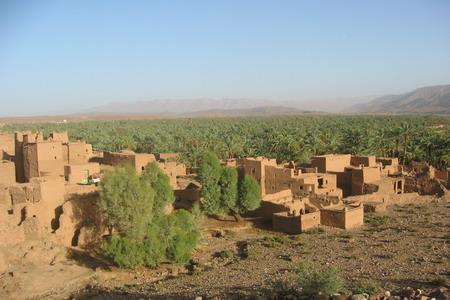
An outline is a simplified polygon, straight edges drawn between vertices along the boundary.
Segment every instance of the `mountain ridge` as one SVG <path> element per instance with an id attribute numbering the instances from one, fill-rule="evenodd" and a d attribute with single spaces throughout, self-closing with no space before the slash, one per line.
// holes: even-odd
<path id="1" fill-rule="evenodd" d="M 435 86 L 430 86 L 422 87 L 406 93 L 400 94 L 382 96 L 374 99 L 366 103 L 357 104 L 352 107 L 352 111 L 356 112 L 371 113 L 403 113 L 426 114 L 450 114 L 450 85 L 437 85 Z"/>

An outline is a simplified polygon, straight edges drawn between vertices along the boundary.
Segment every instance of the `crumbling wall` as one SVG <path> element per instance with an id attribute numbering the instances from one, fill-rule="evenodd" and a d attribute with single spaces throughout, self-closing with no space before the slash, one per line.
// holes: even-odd
<path id="1" fill-rule="evenodd" d="M 287 212 L 275 213 L 272 218 L 272 225 L 274 230 L 284 232 L 290 234 L 298 234 L 312 228 L 319 226 L 320 222 L 320 211 L 304 214 L 293 215 Z"/>
<path id="2" fill-rule="evenodd" d="M 70 164 L 81 164 L 89 162 L 89 160 L 93 155 L 92 145 L 87 143 L 78 141 L 78 142 L 71 143 L 67 143 L 65 146 L 66 150 L 63 152 L 67 151 L 67 156 L 63 158 L 66 161 Z"/>
<path id="3" fill-rule="evenodd" d="M 363 167 L 361 168 L 355 168 L 351 169 L 352 175 L 351 174 L 352 180 L 352 195 L 358 195 L 366 193 L 364 189 L 365 184 L 367 183 L 371 183 L 379 181 L 381 178 L 381 173 L 379 167 Z"/>
<path id="4" fill-rule="evenodd" d="M 340 197 L 336 196 L 318 195 L 309 195 L 308 198 L 308 204 L 312 205 L 318 209 L 329 207 L 335 207 L 341 205 L 343 203 Z"/>
<path id="5" fill-rule="evenodd" d="M 184 164 L 175 162 L 165 162 L 163 163 L 159 162 L 158 164 L 161 170 L 169 177 L 171 186 L 175 189 L 177 188 L 177 177 L 180 176 L 185 176 L 186 174 L 186 167 Z"/>
<path id="6" fill-rule="evenodd" d="M 142 153 L 135 153 L 132 151 L 124 151 L 117 153 L 109 152 L 105 151 L 103 157 L 103 163 L 113 166 L 118 166 L 129 165 L 135 168 L 137 173 L 141 174 L 145 167 L 148 163 L 156 161 L 156 157 L 152 154 Z"/>
<path id="7" fill-rule="evenodd" d="M 52 132 L 50 135 L 50 139 L 53 141 L 58 141 L 64 144 L 69 142 L 68 132 L 66 131 L 64 132 Z"/>
<path id="8" fill-rule="evenodd" d="M 89 177 L 90 176 L 94 174 L 100 173 L 100 165 L 97 163 L 85 163 L 83 164 L 73 164 L 65 165 L 64 168 L 64 176 L 66 180 L 67 181 L 72 184 L 78 184 L 87 182 L 87 181 Z"/>
<path id="9" fill-rule="evenodd" d="M 15 166 L 14 162 L 4 160 L 0 160 L 0 184 L 9 185 L 13 185 L 16 181 Z"/>
<path id="10" fill-rule="evenodd" d="M 320 210 L 321 214 L 321 224 L 324 225 L 344 229 L 351 229 L 363 225 L 364 210 L 362 204 L 358 207 L 350 207 L 328 208 L 324 208 Z"/>
<path id="11" fill-rule="evenodd" d="M 357 156 L 353 155 L 352 154 L 350 163 L 352 166 L 356 166 L 358 167 L 362 165 L 362 166 L 367 167 L 372 167 L 376 166 L 376 157 L 374 156 Z"/>
<path id="12" fill-rule="evenodd" d="M 39 202 L 34 198 L 33 204 L 27 205 L 27 214 L 30 216 L 36 216 L 36 217 L 44 231 L 51 232 L 53 228 L 53 224 L 55 217 L 55 209 L 64 203 L 65 187 L 63 178 L 33 178 L 30 183 L 34 186 L 34 195 L 39 195 Z"/>
<path id="13" fill-rule="evenodd" d="M 35 186 L 29 182 L 25 184 L 18 184 L 8 187 L 0 185 L 0 236 L 1 246 L 7 247 L 17 245 L 29 240 L 38 240 L 41 236 L 41 229 L 36 216 L 29 213 L 28 206 L 33 204 L 36 200 L 39 200 L 39 195 L 34 191 Z"/>
<path id="14" fill-rule="evenodd" d="M 37 155 L 39 175 L 40 177 L 47 176 L 64 176 L 64 166 L 62 146 L 61 142 L 54 142 L 46 141 L 36 143 L 37 147 Z"/>
<path id="15" fill-rule="evenodd" d="M 179 158 L 179 154 L 177 153 L 160 153 L 156 155 L 157 160 L 159 161 L 166 162 L 171 161 L 175 161 Z"/>
<path id="16" fill-rule="evenodd" d="M 333 172 L 331 173 L 336 175 L 337 183 L 337 187 L 342 190 L 342 193 L 343 197 L 347 197 L 351 195 L 352 195 L 352 172 L 351 170 L 347 170 L 343 172 Z"/>
<path id="17" fill-rule="evenodd" d="M 421 174 L 426 173 L 430 170 L 430 166 L 428 163 L 424 162 L 420 162 L 412 161 L 411 164 L 412 171 L 416 173 L 417 174 Z"/>
<path id="18" fill-rule="evenodd" d="M 445 169 L 447 170 L 435 170 L 435 178 L 441 182 L 447 189 L 450 189 L 450 168 Z"/>
<path id="19" fill-rule="evenodd" d="M 14 157 L 15 153 L 15 142 L 14 135 L 12 134 L 4 133 L 0 133 L 0 160 L 10 160 Z"/>
<path id="20" fill-rule="evenodd" d="M 269 193 L 266 192 L 266 166 L 278 167 L 275 159 L 269 159 L 262 157 L 258 157 L 254 158 L 245 158 L 237 160 L 237 165 L 238 165 L 242 175 L 246 175 L 251 176 L 260 184 L 262 197 L 263 196 Z"/>
<path id="21" fill-rule="evenodd" d="M 272 225 L 274 230 L 284 232 L 290 234 L 298 234 L 307 230 L 318 227 L 320 224 L 320 211 L 315 211 L 317 212 L 313 212 L 302 214 L 292 214 L 288 212 L 282 212 L 273 214 L 272 221 Z"/>
<path id="22" fill-rule="evenodd" d="M 328 155 L 317 156 L 313 157 L 311 163 L 312 167 L 317 167 L 318 172 L 322 173 L 331 172 L 344 172 L 345 168 L 350 165 L 351 155 L 349 154 L 332 154 Z"/>
<path id="23" fill-rule="evenodd" d="M 257 216 L 265 218 L 270 219 L 274 213 L 283 212 L 287 212 L 296 214 L 300 213 L 300 211 L 305 209 L 305 199 L 300 199 L 296 198 L 294 199 L 290 190 L 285 190 L 280 192 L 272 194 L 267 195 L 262 199 L 260 207 L 248 215 Z"/>
<path id="24" fill-rule="evenodd" d="M 445 194 L 445 190 L 443 188 L 442 184 L 435 178 L 430 178 L 428 174 L 426 173 L 419 175 L 415 176 L 404 176 L 405 181 L 404 190 L 405 193 L 412 193 L 416 192 L 422 195 L 434 195 L 441 196 Z"/>
<path id="25" fill-rule="evenodd" d="M 15 157 L 14 161 L 16 170 L 16 181 L 21 183 L 25 182 L 24 165 L 23 134 L 16 131 L 15 136 Z"/>
<path id="26" fill-rule="evenodd" d="M 265 190 L 265 194 L 271 194 L 279 192 L 291 188 L 291 184 L 294 173 L 294 169 L 283 168 L 272 166 L 265 166 L 265 184 L 264 182 Z"/>
<path id="27" fill-rule="evenodd" d="M 393 158 L 377 157 L 376 160 L 377 163 L 381 164 L 381 173 L 386 176 L 398 173 L 401 171 L 401 167 L 399 166 L 399 162 L 398 158 Z"/>
<path id="28" fill-rule="evenodd" d="M 134 152 L 130 153 L 118 153 L 105 151 L 103 155 L 103 163 L 109 165 L 113 166 L 117 166 L 130 165 L 134 167 Z"/>
<path id="29" fill-rule="evenodd" d="M 265 169 L 261 160 L 249 159 L 250 158 L 245 158 L 243 159 L 242 160 L 242 168 L 244 175 L 248 176 L 252 176 L 259 184 L 261 188 L 261 192 L 263 197 L 265 194 Z"/>
<path id="30" fill-rule="evenodd" d="M 97 192 L 90 192 L 92 193 L 74 194 L 70 195 L 67 201 L 62 204 L 60 208 L 60 213 L 57 219 L 55 231 L 56 235 L 64 245 L 68 247 L 75 246 L 86 248 L 90 247 L 101 242 L 101 236 L 105 233 L 106 227 L 104 221 L 97 205 L 99 196 Z"/>
<path id="31" fill-rule="evenodd" d="M 31 178 L 35 177 L 39 177 L 38 157 L 37 150 L 37 144 L 33 143 L 29 143 L 31 144 L 25 144 L 23 147 L 23 153 L 22 157 L 23 159 L 22 163 L 23 169 L 23 181 L 26 182 L 30 181 Z"/>
<path id="32" fill-rule="evenodd" d="M 155 162 L 156 160 L 155 156 L 153 154 L 141 153 L 136 153 L 134 159 L 134 163 L 136 170 L 139 173 L 137 174 L 141 174 L 147 164 L 151 162 Z M 172 163 L 169 164 L 172 166 Z M 174 165 L 173 165 L 174 167 L 176 166 Z"/>

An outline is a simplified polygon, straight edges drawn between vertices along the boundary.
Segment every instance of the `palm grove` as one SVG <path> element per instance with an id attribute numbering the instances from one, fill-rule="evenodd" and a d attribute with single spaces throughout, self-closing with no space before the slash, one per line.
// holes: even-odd
<path id="1" fill-rule="evenodd" d="M 156 163 L 151 163 L 146 166 L 142 176 L 138 176 L 134 169 L 130 167 L 120 167 L 108 172 L 103 180 L 99 205 L 104 214 L 110 233 L 109 239 L 104 245 L 105 253 L 120 267 L 155 266 L 162 262 L 187 263 L 191 258 L 192 252 L 199 241 L 200 235 L 197 221 L 191 213 L 185 210 L 177 210 L 172 214 L 168 208 L 174 203 L 174 195 L 168 177 L 161 171 Z M 202 191 L 201 208 L 204 213 L 215 216 L 232 213 L 237 216 L 241 213 L 256 209 L 260 203 L 260 188 L 257 182 L 251 177 L 245 176 L 240 179 L 236 169 L 221 166 L 218 158 L 212 153 L 205 153 L 201 161 L 199 177 L 203 187 Z"/>
<path id="2" fill-rule="evenodd" d="M 192 167 L 198 167 L 202 156 L 207 151 L 214 152 L 219 158 L 226 158 L 252 156 L 264 156 L 274 158 L 281 162 L 293 161 L 308 162 L 312 156 L 330 153 L 344 153 L 399 157 L 402 163 L 408 163 L 412 161 L 425 161 L 443 169 L 450 164 L 450 116 L 356 116 L 310 115 L 308 116 L 196 119 L 181 119 L 134 121 L 98 121 L 57 124 L 8 124 L 2 127 L 2 131 L 13 132 L 17 130 L 41 130 L 47 135 L 53 131 L 69 131 L 71 140 L 82 139 L 88 141 L 98 150 L 118 151 L 124 149 L 150 153 L 176 152 L 181 154 L 183 162 Z"/>

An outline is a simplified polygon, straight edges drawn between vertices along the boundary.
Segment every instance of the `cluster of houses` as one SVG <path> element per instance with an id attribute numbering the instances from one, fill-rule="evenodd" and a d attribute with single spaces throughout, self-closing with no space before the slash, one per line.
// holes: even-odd
<path id="1" fill-rule="evenodd" d="M 381 158 L 373 156 L 358 156 L 346 154 L 331 154 L 313 157 L 310 163 L 296 165 L 293 161 L 287 164 L 279 165 L 276 160 L 263 157 L 232 159 L 222 161 L 223 166 L 236 168 L 241 175 L 248 175 L 254 177 L 261 187 L 261 205 L 259 209 L 250 213 L 250 216 L 266 218 L 272 220 L 273 229 L 284 232 L 294 234 L 302 232 L 321 225 L 344 229 L 350 229 L 363 225 L 364 211 L 381 211 L 389 204 L 406 202 L 415 197 L 416 193 L 442 195 L 449 186 L 450 169 L 439 171 L 424 163 L 414 163 L 410 169 L 399 164 L 398 158 Z M 192 181 L 182 189 L 176 191 L 176 206 L 186 208 L 201 199 L 201 186 L 199 182 Z"/>
<path id="2" fill-rule="evenodd" d="M 91 145 L 83 141 L 70 142 L 67 132 L 53 132 L 46 140 L 41 133 L 19 132 L 13 134 L 0 133 L 0 240 L 4 241 L 2 246 L 7 247 L 31 239 L 38 239 L 50 236 L 68 246 L 81 246 L 89 243 L 104 232 L 104 226 L 95 204 L 98 198 L 98 188 L 90 183 L 92 178 L 101 178 L 103 172 L 116 166 L 131 165 L 140 175 L 149 162 L 156 162 L 169 177 L 175 194 L 175 208 L 190 208 L 196 202 L 201 201 L 201 186 L 195 173 L 188 172 L 186 166 L 178 161 L 178 155 L 174 153 L 147 154 L 130 151 L 114 152 L 94 152 Z M 407 170 L 394 158 L 378 158 L 374 156 L 361 156 L 332 154 L 313 157 L 309 164 L 296 164 L 292 162 L 282 165 L 277 164 L 277 160 L 262 157 L 233 159 L 221 161 L 224 166 L 237 169 L 240 174 L 253 176 L 261 187 L 261 206 L 249 215 L 271 219 L 274 229 L 288 233 L 298 233 L 322 225 L 345 229 L 349 229 L 359 226 L 363 223 L 364 210 L 378 210 L 390 202 L 399 200 L 405 192 L 422 192 L 430 194 L 442 192 L 442 187 L 449 188 L 449 170 L 439 171 L 425 164 L 415 164 Z"/>

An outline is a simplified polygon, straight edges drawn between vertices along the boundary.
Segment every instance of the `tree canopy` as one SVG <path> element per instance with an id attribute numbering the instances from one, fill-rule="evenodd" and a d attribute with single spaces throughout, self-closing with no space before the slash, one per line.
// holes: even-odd
<path id="1" fill-rule="evenodd" d="M 217 156 L 213 153 L 207 152 L 202 157 L 199 170 L 199 177 L 202 183 L 202 197 L 201 206 L 203 211 L 211 215 L 218 215 L 232 212 L 236 214 L 244 213 L 255 209 L 259 207 L 261 199 L 261 190 L 259 185 L 253 177 L 249 176 L 245 176 L 239 180 L 238 172 L 236 168 L 221 166 Z"/>
<path id="2" fill-rule="evenodd" d="M 170 185 L 169 178 L 161 171 L 156 163 L 151 163 L 146 167 L 143 176 L 138 176 L 133 168 L 127 167 L 119 167 L 106 173 L 101 185 L 100 207 L 104 213 L 106 222 L 117 231 L 104 246 L 105 252 L 116 264 L 122 267 L 134 267 L 143 265 L 154 266 L 164 261 L 172 261 L 178 263 L 186 263 L 191 257 L 192 251 L 198 243 L 200 235 L 199 230 L 191 213 L 180 209 L 168 216 L 165 212 L 167 206 L 172 204 L 174 200 L 173 191 Z"/>
<path id="3" fill-rule="evenodd" d="M 128 236 L 132 238 L 140 239 L 144 236 L 146 229 L 152 221 L 153 217 L 153 210 L 155 199 L 155 193 L 150 183 L 138 176 L 133 168 L 127 166 L 114 169 L 114 170 L 107 173 L 101 183 L 100 198 L 99 205 L 105 215 L 107 224 L 118 232 L 122 236 Z"/>
<path id="4" fill-rule="evenodd" d="M 441 168 L 449 167 L 450 159 L 450 116 L 434 116 L 405 115 L 399 116 L 311 115 L 297 116 L 252 117 L 240 118 L 141 120 L 99 121 L 39 124 L 4 124 L 2 131 L 11 132 L 22 130 L 41 130 L 46 137 L 53 131 L 68 131 L 72 140 L 82 139 L 92 144 L 96 150 L 118 151 L 127 148 L 140 152 L 156 153 L 165 152 L 177 152 L 181 154 L 181 160 L 191 166 L 197 168 L 204 152 L 211 151 L 221 158 L 252 156 L 264 156 L 277 159 L 281 162 L 295 161 L 308 162 L 312 156 L 329 153 L 348 153 L 355 154 L 399 157 L 402 162 L 407 163 L 411 161 L 425 161 Z"/>

